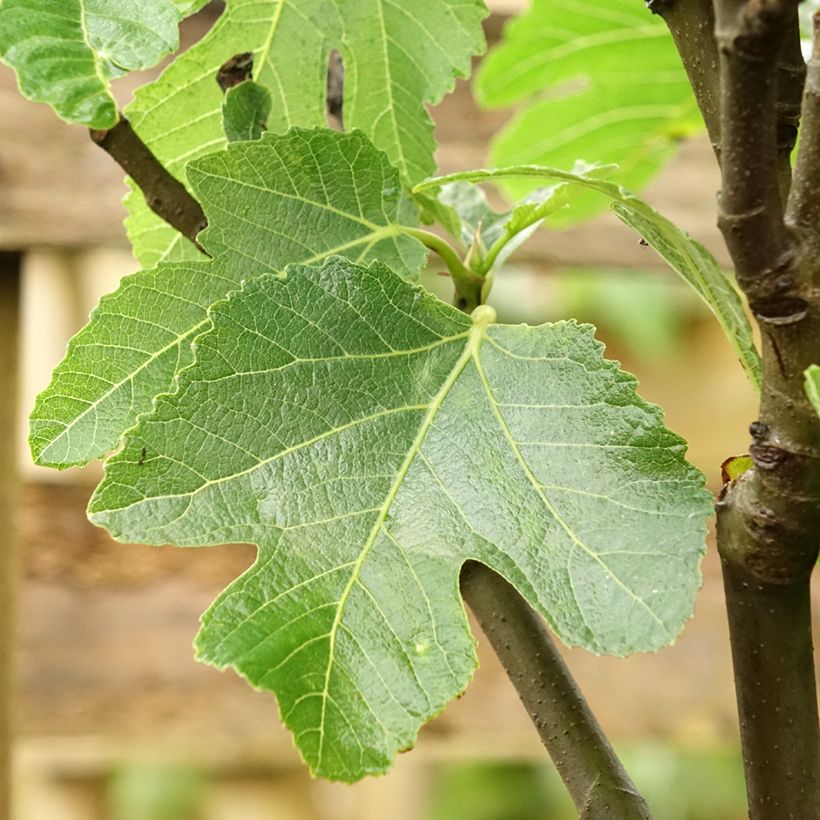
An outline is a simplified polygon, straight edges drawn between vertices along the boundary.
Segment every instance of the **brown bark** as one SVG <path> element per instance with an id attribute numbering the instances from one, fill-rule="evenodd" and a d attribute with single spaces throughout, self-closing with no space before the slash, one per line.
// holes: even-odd
<path id="1" fill-rule="evenodd" d="M 159 216 L 202 250 L 197 241 L 197 235 L 207 226 L 207 219 L 201 207 L 181 182 L 168 172 L 132 128 L 128 120 L 123 117 L 113 128 L 106 130 L 91 130 L 91 139 L 111 156 L 136 183 L 144 195 L 147 205 Z"/>
<path id="2" fill-rule="evenodd" d="M 461 591 L 512 682 L 579 813 L 580 820 L 651 820 L 649 809 L 624 769 L 557 649 L 542 620 L 514 588 L 500 576 L 482 564 L 471 562 L 464 566 L 461 577 Z"/>
<path id="3" fill-rule="evenodd" d="M 790 156 L 800 115 L 796 99 L 802 92 L 804 71 L 799 53 L 796 0 L 717 0 L 715 33 L 720 55 L 720 118 L 722 183 L 719 223 L 736 268 L 737 277 L 761 331 L 763 381 L 758 419 L 751 424 L 753 469 L 727 488 L 718 505 L 718 547 L 722 560 L 750 814 L 753 820 L 820 819 L 820 741 L 810 619 L 809 581 L 820 547 L 820 424 L 803 391 L 803 371 L 820 358 L 820 301 L 817 289 L 818 223 L 808 224 L 807 215 L 818 209 L 816 162 L 820 134 L 815 113 L 817 68 L 813 67 L 803 109 L 807 113 L 795 186 L 790 197 Z"/>

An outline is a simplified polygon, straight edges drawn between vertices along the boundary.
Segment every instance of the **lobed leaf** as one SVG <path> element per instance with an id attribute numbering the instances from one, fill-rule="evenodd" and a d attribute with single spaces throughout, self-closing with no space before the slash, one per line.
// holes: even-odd
<path id="1" fill-rule="evenodd" d="M 88 507 L 91 519 L 123 541 L 191 546 L 246 540 L 260 547 L 256 565 L 224 591 L 204 616 L 196 645 L 199 658 L 220 667 L 232 666 L 256 687 L 273 691 L 302 755 L 317 775 L 348 781 L 386 770 L 396 752 L 412 747 L 419 727 L 465 688 L 477 662 L 458 588 L 459 569 L 466 559 L 484 561 L 511 581 L 567 643 L 615 654 L 654 649 L 672 641 L 691 612 L 711 501 L 700 473 L 684 461 L 685 443 L 663 426 L 660 410 L 637 397 L 635 379 L 604 359 L 592 327 L 563 322 L 535 327 L 495 325 L 492 308 L 480 306 L 470 319 L 377 263 L 365 268 L 335 257 L 319 267 L 291 266 L 284 277 L 261 276 L 211 309 L 211 329 L 197 340 L 195 363 L 180 374 L 176 393 L 160 397 L 107 465 L 106 476 Z"/>
<path id="2" fill-rule="evenodd" d="M 433 126 L 424 103 L 436 104 L 453 85 L 455 77 L 468 74 L 471 57 L 484 47 L 481 21 L 487 11 L 483 0 L 423 0 L 413 3 L 382 0 L 229 0 L 227 9 L 209 34 L 181 56 L 155 81 L 140 89 L 126 111 L 132 126 L 170 172 L 185 182 L 185 163 L 223 145 L 222 96 L 215 79 L 219 67 L 236 53 L 254 52 L 253 79 L 270 91 L 273 109 L 267 127 L 277 133 L 292 127 L 325 125 L 326 75 L 330 51 L 338 47 L 345 65 L 344 118 L 346 127 L 362 129 L 381 148 L 409 182 L 417 181 L 435 170 Z M 160 260 L 196 257 L 196 248 L 149 211 L 140 192 L 132 191 L 126 202 L 130 214 L 126 225 L 138 259 L 146 267 Z"/>
<path id="3" fill-rule="evenodd" d="M 759 355 L 755 345 L 752 330 L 738 292 L 709 251 L 648 204 L 621 186 L 595 177 L 542 166 L 524 165 L 505 168 L 461 172 L 428 180 L 416 186 L 415 191 L 424 192 L 457 182 L 479 183 L 491 180 L 517 178 L 563 181 L 603 195 L 611 201 L 613 212 L 627 225 L 639 233 L 645 240 L 700 296 L 714 314 L 724 331 L 752 385 L 759 391 L 761 376 Z"/>
<path id="4" fill-rule="evenodd" d="M 268 133 L 259 141 L 232 144 L 228 149 L 191 164 L 192 185 L 208 216 L 209 227 L 199 238 L 215 261 L 165 263 L 124 279 L 119 289 L 101 302 L 85 328 L 72 341 L 48 388 L 38 398 L 30 420 L 30 443 L 36 463 L 60 468 L 85 463 L 112 450 L 140 413 L 149 411 L 153 397 L 171 389 L 177 370 L 191 361 L 190 342 L 207 325 L 207 307 L 241 285 L 242 280 L 270 271 L 279 271 L 292 262 L 316 262 L 332 254 L 347 255 L 354 260 L 387 259 L 406 277 L 416 276 L 427 255 L 419 241 L 400 234 L 399 225 L 415 225 L 418 217 L 410 202 L 403 198 L 397 172 L 360 132 L 341 134 L 327 130 L 294 129 L 283 137 Z"/>
<path id="5" fill-rule="evenodd" d="M 491 148 L 492 165 L 540 164 L 568 168 L 577 159 L 620 165 L 617 181 L 637 191 L 649 181 L 674 153 L 679 139 L 702 130 L 702 122 L 674 44 L 662 19 L 649 13 L 643 4 L 626 0 L 594 0 L 581 4 L 567 0 L 533 0 L 529 10 L 506 26 L 502 42 L 492 50 L 477 73 L 476 88 L 478 100 L 490 108 L 518 106 L 516 116 L 496 135 Z M 564 222 L 588 216 L 601 206 L 594 197 L 582 198 L 572 210 L 560 212 Z M 525 179 L 506 182 L 516 199 L 530 189 Z"/>
<path id="6" fill-rule="evenodd" d="M 0 59 L 16 71 L 21 93 L 32 100 L 48 103 L 65 120 L 98 129 L 111 128 L 118 120 L 116 103 L 110 92 L 110 80 L 128 70 L 148 69 L 179 47 L 178 12 L 173 0 L 149 0 L 136 4 L 129 0 L 5 0 L 0 7 Z"/>

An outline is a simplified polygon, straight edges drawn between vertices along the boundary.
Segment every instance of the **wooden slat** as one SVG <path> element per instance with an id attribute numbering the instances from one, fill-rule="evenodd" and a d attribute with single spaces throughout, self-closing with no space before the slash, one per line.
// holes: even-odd
<path id="1" fill-rule="evenodd" d="M 15 724 L 14 687 L 15 608 L 18 576 L 17 519 L 18 484 L 16 466 L 16 396 L 18 381 L 18 317 L 19 311 L 21 254 L 12 252 L 0 252 L 0 437 L 0 526 L 2 530 L 0 537 L 0 820 L 6 820 L 10 816 L 12 754 Z"/>

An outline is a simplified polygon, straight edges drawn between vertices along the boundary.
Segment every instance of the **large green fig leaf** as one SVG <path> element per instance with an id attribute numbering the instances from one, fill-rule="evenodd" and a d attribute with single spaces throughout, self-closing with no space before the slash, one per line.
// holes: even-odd
<path id="1" fill-rule="evenodd" d="M 691 89 L 668 30 L 660 17 L 651 15 L 642 3 L 631 0 L 593 0 L 581 4 L 570 0 L 533 0 L 529 10 L 506 26 L 502 42 L 488 54 L 477 75 L 476 89 L 479 100 L 490 108 L 518 105 L 517 115 L 493 139 L 491 165 L 533 163 L 570 168 L 576 159 L 620 165 L 617 181 L 637 191 L 669 160 L 681 138 L 703 129 Z M 602 207 L 594 197 L 581 198 L 572 210 L 559 212 L 563 223 L 585 217 Z M 523 195 L 532 186 L 520 179 L 506 183 L 515 197 Z"/>
<path id="2" fill-rule="evenodd" d="M 234 667 L 255 686 L 277 693 L 281 714 L 314 773 L 347 782 L 386 769 L 397 752 L 413 745 L 419 726 L 465 688 L 477 662 L 458 588 L 459 567 L 468 559 L 482 561 L 510 579 L 565 642 L 616 655 L 668 645 L 691 613 L 710 502 L 700 473 L 684 461 L 685 444 L 663 426 L 660 410 L 637 397 L 635 379 L 604 359 L 592 327 L 563 322 L 535 327 L 494 325 L 494 310 L 483 305 L 469 318 L 375 262 L 368 269 L 336 257 L 317 267 L 290 266 L 286 274 L 261 276 L 210 310 L 212 328 L 197 340 L 195 363 L 180 374 L 176 393 L 162 397 L 126 439 L 89 506 L 90 519 L 124 541 L 190 546 L 242 541 L 259 545 L 258 562 L 222 594 L 205 615 L 196 644 L 199 657 L 220 667 Z"/>
<path id="3" fill-rule="evenodd" d="M 31 416 L 30 441 L 35 462 L 60 468 L 85 463 L 110 451 L 139 414 L 148 410 L 155 395 L 170 390 L 178 368 L 190 362 L 190 341 L 205 328 L 207 307 L 240 286 L 241 280 L 268 271 L 279 271 L 292 262 L 314 262 L 336 253 L 358 260 L 387 259 L 402 275 L 413 278 L 424 263 L 427 250 L 416 240 L 400 234 L 399 225 L 417 225 L 416 209 L 402 196 L 398 173 L 361 132 L 341 134 L 327 130 L 294 129 L 285 135 L 266 134 L 260 141 L 240 143 L 192 164 L 192 187 L 206 210 L 209 227 L 200 237 L 202 245 L 217 258 L 211 262 L 169 262 L 125 278 L 115 293 L 103 299 L 85 328 L 71 342 L 64 361 L 56 369 L 49 387 L 39 396 Z"/>
<path id="4" fill-rule="evenodd" d="M 583 173 L 578 173 L 537 165 L 522 165 L 495 169 L 460 172 L 428 180 L 416 186 L 416 192 L 429 193 L 457 183 L 478 183 L 495 180 L 524 179 L 567 183 L 608 199 L 616 216 L 640 235 L 676 273 L 693 288 L 713 313 L 724 331 L 752 385 L 759 391 L 761 378 L 760 360 L 749 321 L 737 290 L 708 250 L 647 203 L 621 185 Z M 510 236 L 514 237 L 514 224 L 508 226 Z M 572 199 L 573 208 L 578 200 Z"/>
<path id="5" fill-rule="evenodd" d="M 433 127 L 424 103 L 437 103 L 453 85 L 455 76 L 467 75 L 471 57 L 484 47 L 481 20 L 486 14 L 485 0 L 417 0 L 411 4 L 382 0 L 229 0 L 227 9 L 206 37 L 181 56 L 155 81 L 140 89 L 126 111 L 133 127 L 170 172 L 185 182 L 185 162 L 223 145 L 222 94 L 216 82 L 217 69 L 235 54 L 251 51 L 254 55 L 253 79 L 268 89 L 273 101 L 267 128 L 279 133 L 293 126 L 315 126 L 325 124 L 326 75 L 330 51 L 337 48 L 345 62 L 344 113 L 345 127 L 362 129 L 388 156 L 410 183 L 435 171 Z M 161 260 L 196 256 L 196 248 L 149 211 L 140 192 L 134 190 L 126 200 L 130 215 L 126 225 L 138 259 L 145 267 Z"/>
<path id="6" fill-rule="evenodd" d="M 130 0 L 4 0 L 0 6 L 0 59 L 16 70 L 22 95 L 33 100 L 50 104 L 63 119 L 98 129 L 110 128 L 118 121 L 117 108 L 109 87 L 110 80 L 126 71 L 150 68 L 179 47 L 178 11 L 173 0 L 146 0 L 137 4 Z"/>

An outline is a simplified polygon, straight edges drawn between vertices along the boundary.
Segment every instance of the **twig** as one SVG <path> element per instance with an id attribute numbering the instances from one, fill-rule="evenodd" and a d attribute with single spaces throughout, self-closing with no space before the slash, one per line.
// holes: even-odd
<path id="1" fill-rule="evenodd" d="M 461 574 L 461 592 L 515 687 L 583 820 L 651 820 L 649 809 L 622 766 L 540 618 L 508 582 L 482 564 L 468 561 Z"/>
<path id="2" fill-rule="evenodd" d="M 779 584 L 765 582 L 727 558 L 722 558 L 722 567 L 729 622 L 742 746 L 751 820 L 816 820 L 820 815 L 820 758 L 818 754 L 818 717 L 813 658 L 808 570 L 802 581 Z M 730 509 L 719 515 L 718 535 L 724 555 L 736 549 L 743 555 L 743 520 Z"/>
<path id="3" fill-rule="evenodd" d="M 786 217 L 788 222 L 806 231 L 815 231 L 820 223 L 820 128 L 820 13 L 813 17 L 814 33 L 813 51 L 807 70 L 802 114 L 803 122 L 800 145 L 798 151 L 792 187 L 787 207 Z"/>
<path id="4" fill-rule="evenodd" d="M 770 295 L 773 280 L 790 264 L 793 248 L 784 226 L 779 188 L 776 103 L 777 95 L 776 68 L 790 22 L 795 0 L 716 0 L 716 36 L 720 52 L 722 185 L 719 224 L 733 258 L 740 283 L 749 292 L 752 302 Z"/>
<path id="5" fill-rule="evenodd" d="M 134 131 L 126 118 L 122 117 L 113 128 L 106 130 L 91 130 L 90 134 L 93 141 L 107 152 L 135 181 L 143 193 L 149 208 L 203 251 L 197 240 L 197 235 L 207 226 L 207 219 L 201 207 L 181 182 L 171 175 Z"/>
<path id="6" fill-rule="evenodd" d="M 666 23 L 674 40 L 694 93 L 716 156 L 720 159 L 720 121 L 718 53 L 714 33 L 714 13 L 712 0 L 647 0 L 647 6 L 652 13 L 660 15 Z"/>

